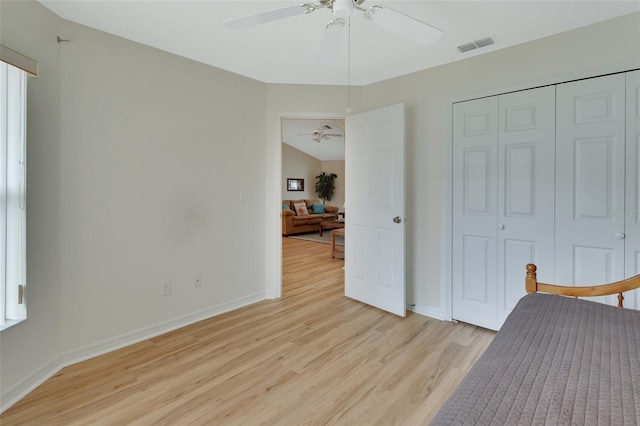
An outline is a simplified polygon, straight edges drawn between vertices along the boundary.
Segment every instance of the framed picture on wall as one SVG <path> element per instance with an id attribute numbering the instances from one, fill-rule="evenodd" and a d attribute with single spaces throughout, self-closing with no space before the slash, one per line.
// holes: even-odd
<path id="1" fill-rule="evenodd" d="M 287 178 L 287 191 L 304 191 L 304 179 L 292 178 Z"/>

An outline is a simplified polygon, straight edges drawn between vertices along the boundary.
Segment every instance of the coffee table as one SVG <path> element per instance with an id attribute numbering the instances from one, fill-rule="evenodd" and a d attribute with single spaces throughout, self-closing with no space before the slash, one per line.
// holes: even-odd
<path id="1" fill-rule="evenodd" d="M 322 236 L 324 230 L 331 229 L 338 229 L 343 228 L 345 227 L 345 223 L 344 221 L 336 220 L 331 220 L 329 221 L 324 221 L 319 224 L 319 236 Z"/>

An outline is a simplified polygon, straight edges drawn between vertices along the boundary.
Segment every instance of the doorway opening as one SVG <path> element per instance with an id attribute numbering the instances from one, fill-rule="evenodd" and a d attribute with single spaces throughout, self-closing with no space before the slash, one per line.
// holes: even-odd
<path id="1" fill-rule="evenodd" d="M 315 189 L 316 178 L 320 173 L 335 174 L 335 190 L 331 198 L 324 203 L 328 210 L 337 209 L 336 213 L 344 214 L 345 170 L 344 152 L 345 148 L 345 118 L 335 115 L 316 115 L 301 113 L 282 116 L 279 123 L 280 135 L 280 186 L 279 197 L 282 205 L 287 204 L 290 209 L 295 209 L 290 202 L 301 200 L 316 200 L 320 199 Z M 280 214 L 281 225 L 277 228 L 282 229 L 280 238 L 279 251 L 280 259 L 279 296 L 282 297 L 283 287 L 282 265 L 287 261 L 283 257 L 289 251 L 283 250 L 284 235 L 293 239 L 304 239 L 319 242 L 325 240 L 327 257 L 331 257 L 330 239 L 331 231 L 325 231 L 320 237 L 320 225 L 315 223 L 304 226 L 296 226 L 288 230 Z"/>

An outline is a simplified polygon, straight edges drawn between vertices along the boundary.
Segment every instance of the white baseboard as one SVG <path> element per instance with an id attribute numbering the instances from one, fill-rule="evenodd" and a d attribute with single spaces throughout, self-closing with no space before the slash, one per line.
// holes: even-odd
<path id="1" fill-rule="evenodd" d="M 426 316 L 443 321 L 447 320 L 444 312 L 440 309 L 435 308 L 426 306 L 414 305 L 407 305 L 407 309 L 418 314 Z"/>
<path id="2" fill-rule="evenodd" d="M 17 383 L 5 390 L 3 389 L 0 393 L 0 413 L 2 413 L 58 372 L 62 368 L 64 367 L 61 356 L 57 356 L 38 369 L 34 371 Z"/>
<path id="3" fill-rule="evenodd" d="M 266 299 L 264 291 L 217 305 L 167 321 L 143 328 L 60 354 L 32 373 L 7 389 L 0 391 L 0 413 L 2 413 L 58 372 L 65 367 L 145 340 L 180 328 Z"/>

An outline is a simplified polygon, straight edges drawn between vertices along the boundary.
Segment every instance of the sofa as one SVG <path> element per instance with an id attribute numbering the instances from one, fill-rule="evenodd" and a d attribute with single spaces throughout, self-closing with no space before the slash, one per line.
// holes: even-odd
<path id="1" fill-rule="evenodd" d="M 319 231 L 319 224 L 323 221 L 336 220 L 338 217 L 338 207 L 323 204 L 319 199 L 303 199 L 299 200 L 282 200 L 282 236 L 286 236 L 308 232 Z M 300 208 L 304 204 L 305 209 Z"/>

